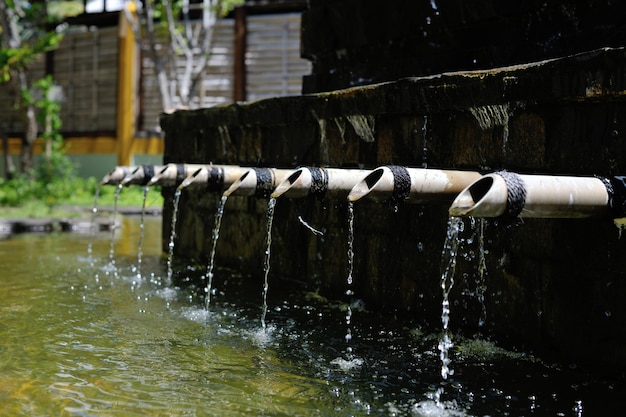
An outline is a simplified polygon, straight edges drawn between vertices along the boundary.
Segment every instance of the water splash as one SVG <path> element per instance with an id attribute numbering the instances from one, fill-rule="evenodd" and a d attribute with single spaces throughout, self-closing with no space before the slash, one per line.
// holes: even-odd
<path id="1" fill-rule="evenodd" d="M 574 405 L 572 409 L 573 412 L 576 417 L 582 417 L 583 415 L 583 404 L 581 400 L 576 400 Z"/>
<path id="2" fill-rule="evenodd" d="M 465 417 L 470 415 L 466 413 L 466 411 L 461 409 L 455 400 L 442 400 L 443 389 L 439 387 L 439 389 L 426 395 L 428 399 L 411 404 L 409 410 L 411 416 L 418 417 L 427 417 L 431 416 L 442 417 Z"/>
<path id="3" fill-rule="evenodd" d="M 142 207 L 141 213 L 140 230 L 140 234 L 138 244 L 138 249 L 137 266 L 136 270 L 137 274 L 137 278 L 141 278 L 141 272 L 143 253 L 143 244 L 145 229 L 145 211 L 147 199 L 148 194 L 150 187 L 146 186 L 144 188 Z"/>
<path id="4" fill-rule="evenodd" d="M 271 249 L 271 243 L 272 239 L 271 236 L 275 205 L 277 200 L 274 198 L 270 198 L 268 202 L 266 234 L 266 246 L 264 262 L 264 273 L 263 296 L 262 308 L 261 323 L 263 331 L 267 331 L 266 318 L 268 308 L 267 301 L 267 297 L 269 286 L 268 279 L 270 267 Z"/>
<path id="5" fill-rule="evenodd" d="M 222 216 L 223 218 L 224 207 L 228 198 L 228 195 L 223 195 L 220 200 L 216 213 L 214 221 L 214 227 L 212 233 L 212 240 L 208 266 L 207 267 L 207 271 L 205 278 L 207 284 L 205 290 L 206 295 L 205 304 L 205 308 L 208 309 L 210 304 L 212 285 L 214 264 L 214 260 L 217 242 L 219 238 Z"/>
<path id="6" fill-rule="evenodd" d="M 168 283 L 172 281 L 173 271 L 172 264 L 175 244 L 176 234 L 176 226 L 179 204 L 180 198 L 182 193 L 182 189 L 176 189 L 174 196 L 173 203 L 173 210 L 171 222 L 171 226 L 170 237 L 168 245 L 167 273 L 167 281 Z"/>
<path id="7" fill-rule="evenodd" d="M 449 217 L 446 236 L 442 253 L 442 269 L 440 283 L 443 297 L 442 304 L 442 313 L 441 317 L 443 330 L 443 335 L 439 342 L 438 347 L 440 352 L 441 368 L 441 376 L 445 380 L 455 372 L 450 367 L 451 360 L 449 356 L 449 350 L 454 346 L 448 330 L 450 315 L 450 310 L 449 295 L 454 283 L 454 276 L 456 267 L 459 244 L 459 234 L 464 228 L 464 224 L 461 218 L 457 217 Z"/>
<path id="8" fill-rule="evenodd" d="M 357 369 L 363 365 L 363 360 L 360 358 L 353 358 L 349 360 L 339 357 L 338 357 L 329 362 L 333 365 L 335 365 L 341 369 L 342 371 L 347 372 Z"/>

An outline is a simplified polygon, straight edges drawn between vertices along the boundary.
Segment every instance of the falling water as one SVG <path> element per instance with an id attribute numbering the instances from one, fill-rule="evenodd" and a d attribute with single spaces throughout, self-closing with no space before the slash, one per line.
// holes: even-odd
<path id="1" fill-rule="evenodd" d="M 228 195 L 224 194 L 221 198 L 217 209 L 214 221 L 214 226 L 212 234 L 212 241 L 209 261 L 205 278 L 207 283 L 205 291 L 206 293 L 205 306 L 207 310 L 209 308 L 212 288 L 213 273 L 214 265 L 214 260 L 217 242 L 219 238 L 222 216 L 223 218 L 224 207 L 228 198 Z"/>
<path id="2" fill-rule="evenodd" d="M 116 276 L 118 271 L 115 270 L 115 266 L 114 249 L 115 243 L 116 219 L 118 211 L 118 203 L 119 197 L 123 187 L 120 183 L 116 189 L 114 199 L 114 206 L 112 215 L 111 226 L 111 237 L 109 255 L 110 264 L 114 269 Z"/>
<path id="3" fill-rule="evenodd" d="M 442 313 L 441 317 L 443 330 L 443 334 L 438 346 L 440 353 L 441 365 L 441 374 L 444 380 L 450 375 L 454 373 L 450 366 L 449 350 L 453 345 L 448 329 L 450 314 L 449 294 L 454 284 L 454 275 L 456 267 L 458 249 L 459 245 L 459 233 L 464 229 L 464 224 L 461 218 L 455 217 L 450 217 L 448 223 L 446 237 L 442 253 L 442 268 L 440 284 L 443 296 L 442 305 Z"/>
<path id="4" fill-rule="evenodd" d="M 351 124 L 355 132 L 363 141 L 371 143 L 375 141 L 374 132 L 375 122 L 375 118 L 370 115 L 367 116 L 363 115 L 347 115 L 346 117 L 347 121 Z"/>
<path id="5" fill-rule="evenodd" d="M 145 229 L 145 210 L 148 192 L 149 192 L 149 187 L 145 185 L 144 190 L 142 206 L 141 215 L 140 229 L 140 233 L 138 245 L 137 272 L 137 277 L 141 279 L 141 270 L 143 253 L 142 249 Z"/>
<path id="6" fill-rule="evenodd" d="M 497 126 L 502 126 L 503 130 L 502 135 L 502 151 L 505 156 L 507 152 L 507 144 L 509 136 L 509 121 L 513 109 L 510 104 L 504 104 L 502 105 L 492 105 L 472 107 L 469 109 L 470 111 L 477 121 L 482 130 L 487 130 Z"/>
<path id="7" fill-rule="evenodd" d="M 481 311 L 478 323 L 479 327 L 483 327 L 486 322 L 487 314 L 485 302 L 485 294 L 487 289 L 486 282 L 486 273 L 487 273 L 484 242 L 484 230 L 486 222 L 485 218 L 480 218 L 479 221 L 478 245 L 479 243 L 478 254 L 479 258 L 478 263 L 478 275 L 476 281 L 476 295 L 481 307 Z"/>
<path id="8" fill-rule="evenodd" d="M 274 210 L 276 203 L 276 198 L 270 198 L 268 202 L 266 236 L 266 246 L 264 264 L 264 276 L 263 295 L 263 299 L 261 321 L 262 329 L 266 331 L 266 316 L 268 307 L 267 302 L 267 295 L 269 286 L 268 283 L 268 278 L 270 267 L 271 243 L 271 233 L 274 214 Z"/>
<path id="9" fill-rule="evenodd" d="M 354 293 L 352 289 L 353 279 L 353 268 L 354 252 L 353 248 L 354 240 L 354 208 L 352 202 L 348 202 L 348 248 L 347 252 L 348 260 L 348 265 L 347 284 L 348 288 L 346 291 L 346 296 L 352 296 Z M 347 331 L 345 337 L 346 343 L 350 344 L 352 337 L 351 327 L 352 312 L 351 305 L 348 303 L 346 318 Z M 352 348 L 348 345 L 347 351 L 350 357 L 352 352 Z"/>
<path id="10" fill-rule="evenodd" d="M 93 239 L 94 241 L 97 226 L 96 225 L 96 218 L 98 210 L 98 201 L 102 183 L 99 183 L 96 189 L 94 197 L 94 203 L 91 212 L 91 216 L 90 231 L 91 235 L 90 237 L 90 241 L 88 245 L 88 254 L 90 259 L 92 258 L 93 248 Z M 93 265 L 93 259 L 92 261 L 92 267 Z"/>
<path id="11" fill-rule="evenodd" d="M 353 313 L 352 308 L 353 307 L 352 302 L 348 303 L 345 319 L 347 328 L 345 336 L 345 340 L 347 344 L 346 353 L 346 358 L 338 357 L 331 361 L 331 364 L 337 365 L 342 369 L 347 371 L 356 367 L 360 367 L 363 363 L 363 359 L 355 357 L 352 345 L 352 317 Z M 348 202 L 348 237 L 347 242 L 348 248 L 347 253 L 348 261 L 347 286 L 348 288 L 345 293 L 349 298 L 355 294 L 352 288 L 353 282 L 353 276 L 354 252 L 353 248 L 354 244 L 354 210 L 352 202 Z"/>
<path id="12" fill-rule="evenodd" d="M 427 135 L 428 131 L 428 116 L 424 116 L 424 121 L 421 129 L 423 144 L 422 167 L 423 168 L 428 168 L 428 154 L 429 152 Z"/>
<path id="13" fill-rule="evenodd" d="M 173 210 L 171 222 L 171 226 L 170 237 L 168 245 L 167 273 L 167 281 L 168 283 L 172 281 L 173 272 L 172 267 L 172 263 L 175 243 L 176 233 L 176 224 L 180 197 L 182 193 L 182 189 L 177 188 L 174 196 L 173 203 Z"/>

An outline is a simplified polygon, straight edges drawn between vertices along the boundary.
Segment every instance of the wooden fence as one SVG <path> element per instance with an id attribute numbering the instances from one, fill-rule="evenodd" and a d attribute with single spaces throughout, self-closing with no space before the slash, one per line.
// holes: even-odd
<path id="1" fill-rule="evenodd" d="M 63 96 L 61 115 L 63 122 L 62 131 L 67 139 L 84 140 L 88 138 L 102 138 L 103 147 L 89 141 L 89 146 L 79 146 L 85 153 L 107 153 L 111 150 L 120 131 L 118 109 L 128 107 L 118 104 L 120 84 L 119 69 L 124 66 L 121 48 L 120 26 L 104 27 L 72 27 L 58 48 L 34 67 L 33 74 L 38 77 L 50 72 L 61 88 Z M 246 16 L 246 47 L 244 51 L 245 67 L 245 100 L 257 100 L 270 97 L 301 94 L 302 76 L 310 72 L 310 63 L 300 58 L 300 12 L 264 14 Z M 232 17 L 217 20 L 213 35 L 213 46 L 208 66 L 203 74 L 198 97 L 192 103 L 192 107 L 209 107 L 234 101 L 235 69 L 235 21 Z M 141 138 L 160 136 L 159 118 L 162 108 L 158 85 L 151 62 L 144 53 L 138 52 L 135 70 L 136 86 L 130 100 L 134 99 L 135 136 Z M 0 86 L 0 129 L 12 136 L 20 136 L 24 130 L 20 112 L 13 107 L 17 93 L 8 83 Z M 19 146 L 19 141 L 14 139 L 12 150 Z M 175 62 L 181 70 L 184 62 Z"/>
<path id="2" fill-rule="evenodd" d="M 247 16 L 247 45 L 245 53 L 246 81 L 246 100 L 252 101 L 272 97 L 301 94 L 303 75 L 310 73 L 311 67 L 310 62 L 300 58 L 300 13 Z M 193 103 L 193 107 L 205 107 L 234 102 L 234 93 L 233 89 L 235 75 L 233 70 L 235 57 L 234 38 L 234 19 L 218 19 L 213 34 L 213 46 L 208 66 L 203 74 L 199 93 Z M 162 110 L 158 87 L 151 61 L 145 55 L 142 60 L 142 71 L 141 76 L 143 104 L 140 111 L 143 123 L 140 124 L 140 129 L 149 132 L 159 131 L 158 118 Z M 182 73 L 184 61 L 180 60 L 176 65 Z"/>
<path id="3" fill-rule="evenodd" d="M 117 90 L 118 74 L 118 44 L 117 27 L 109 27 L 90 30 L 83 33 L 71 34 L 65 37 L 61 45 L 53 54 L 53 75 L 55 80 L 62 88 L 64 98 L 61 109 L 61 115 L 63 122 L 63 131 L 73 134 L 88 132 L 116 132 L 116 111 L 117 105 L 116 94 L 111 94 Z"/>

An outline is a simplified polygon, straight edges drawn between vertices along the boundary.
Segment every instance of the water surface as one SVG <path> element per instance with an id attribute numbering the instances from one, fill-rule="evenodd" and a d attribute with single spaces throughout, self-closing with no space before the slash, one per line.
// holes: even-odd
<path id="1" fill-rule="evenodd" d="M 262 270 L 254 278 L 216 268 L 210 312 L 205 311 L 202 267 L 174 264 L 174 284 L 167 284 L 167 264 L 161 253 L 161 218 L 146 218 L 141 275 L 137 276 L 137 244 L 140 235 L 139 218 L 126 218 L 115 236 L 115 263 L 109 261 L 110 234 L 95 235 L 62 233 L 14 235 L 0 242 L 0 415 L 136 416 L 307 416 L 394 415 L 423 416 L 508 415 L 595 416 L 622 409 L 623 383 L 589 376 L 567 364 L 545 363 L 528 354 L 506 351 L 487 341 L 455 338 L 451 358 L 455 373 L 445 381 L 441 378 L 438 346 L 439 336 L 408 322 L 392 324 L 386 317 L 368 313 L 355 295 L 350 297 L 354 305 L 329 301 L 304 290 L 287 292 L 277 280 L 268 295 L 267 329 L 263 332 L 259 320 L 262 310 Z M 351 358 L 346 357 L 346 312 L 350 310 Z M 337 271 L 338 279 L 344 279 L 345 271 Z"/>

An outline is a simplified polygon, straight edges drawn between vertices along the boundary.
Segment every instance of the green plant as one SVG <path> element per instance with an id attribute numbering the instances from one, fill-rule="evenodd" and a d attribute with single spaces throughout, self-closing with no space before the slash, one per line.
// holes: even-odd
<path id="1" fill-rule="evenodd" d="M 51 183 L 45 184 L 22 175 L 10 180 L 0 179 L 0 217 L 20 217 L 24 216 L 35 217 L 53 216 L 62 217 L 67 217 L 67 207 L 73 207 L 72 212 L 76 215 L 89 215 L 93 206 L 95 194 L 98 187 L 98 179 L 91 177 L 86 179 L 74 176 L 56 180 Z M 129 206 L 142 207 L 144 195 L 143 187 L 130 186 L 123 189 L 119 196 L 118 204 L 120 207 Z M 99 191 L 98 207 L 110 206 L 114 205 L 116 186 L 103 186 Z M 150 190 L 146 206 L 151 207 L 161 207 L 164 202 L 158 186 Z M 82 208 L 77 213 L 75 207 Z"/>
<path id="2" fill-rule="evenodd" d="M 75 167 L 66 156 L 66 151 L 62 136 L 60 133 L 61 124 L 60 109 L 61 111 L 59 88 L 53 80 L 51 76 L 48 75 L 34 82 L 32 89 L 22 89 L 22 96 L 24 101 L 27 105 L 31 105 L 37 110 L 36 117 L 39 126 L 43 128 L 40 135 L 44 141 L 44 163 L 38 165 L 35 169 L 35 179 L 43 181 L 51 182 L 54 178 L 74 175 Z"/>

